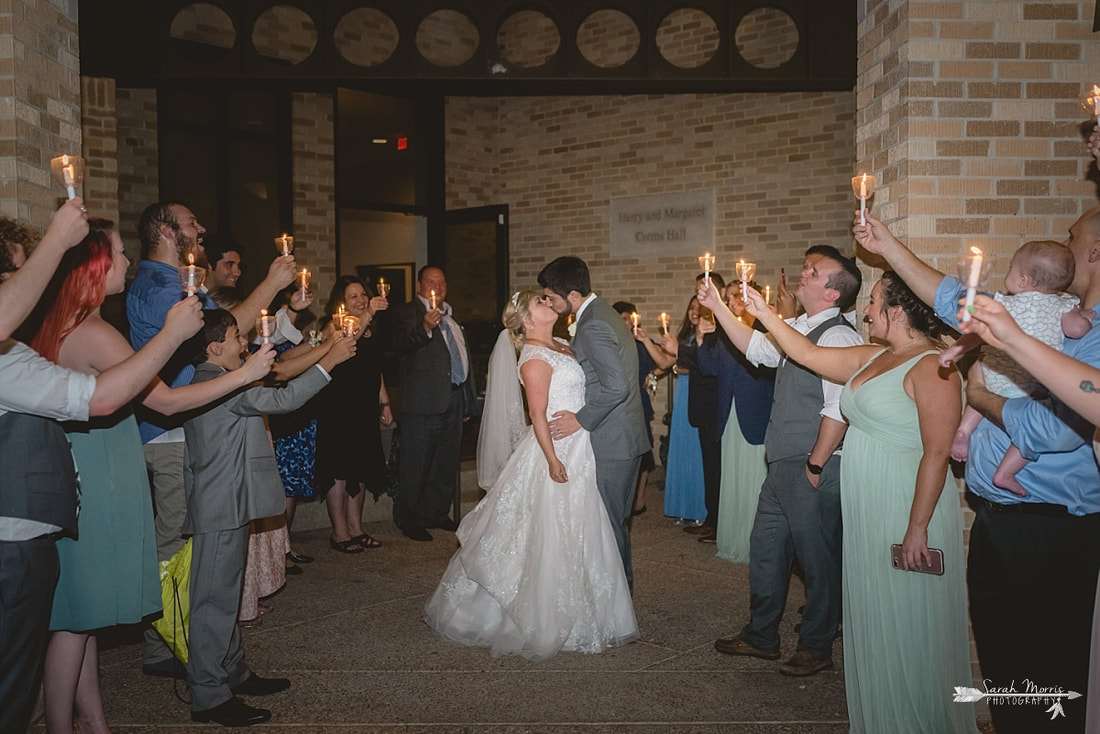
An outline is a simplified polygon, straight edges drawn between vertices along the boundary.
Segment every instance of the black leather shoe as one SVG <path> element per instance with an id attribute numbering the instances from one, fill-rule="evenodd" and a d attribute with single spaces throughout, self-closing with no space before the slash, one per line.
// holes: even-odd
<path id="1" fill-rule="evenodd" d="M 448 517 L 448 518 L 432 527 L 448 532 L 454 532 L 459 528 L 459 523 Z"/>
<path id="2" fill-rule="evenodd" d="M 290 576 L 294 576 L 303 574 L 304 572 L 302 568 L 296 565 L 294 565 L 285 567 L 285 575 Z"/>
<path id="3" fill-rule="evenodd" d="M 407 528 L 403 530 L 403 535 L 415 541 L 420 541 L 424 542 L 433 540 L 432 536 L 425 528 L 417 528 Z"/>
<path id="4" fill-rule="evenodd" d="M 291 686 L 290 680 L 285 678 L 267 678 L 254 674 L 236 686 L 231 687 L 231 691 L 234 695 L 261 696 L 269 695 L 286 690 Z"/>
<path id="5" fill-rule="evenodd" d="M 314 561 L 313 557 L 291 551 L 292 552 L 287 553 L 287 558 L 297 564 L 307 564 Z"/>
<path id="6" fill-rule="evenodd" d="M 143 665 L 142 671 L 144 675 L 155 677 L 172 678 L 178 680 L 187 680 L 187 675 L 186 666 L 172 658 L 164 661 L 160 661 L 156 663 Z"/>
<path id="7" fill-rule="evenodd" d="M 269 710 L 252 707 L 235 697 L 211 709 L 190 712 L 192 721 L 205 723 L 213 722 L 230 727 L 240 727 L 254 725 L 267 721 L 272 717 Z"/>

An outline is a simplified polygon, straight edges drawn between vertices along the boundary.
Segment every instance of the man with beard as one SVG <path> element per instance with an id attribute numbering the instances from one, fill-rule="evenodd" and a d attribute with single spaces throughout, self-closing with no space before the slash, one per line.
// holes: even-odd
<path id="1" fill-rule="evenodd" d="M 187 206 L 174 202 L 158 202 L 144 209 L 138 225 L 142 251 L 136 275 L 128 291 L 126 302 L 133 349 L 139 350 L 162 329 L 168 310 L 183 297 L 177 269 L 188 264 L 188 254 L 198 259 L 203 253 L 202 239 L 206 230 Z M 139 406 L 137 414 L 146 462 L 152 481 L 158 556 L 159 561 L 167 561 L 183 546 L 182 529 L 185 517 L 183 416 L 169 417 Z M 252 330 L 255 320 L 281 289 L 294 281 L 295 265 L 293 256 L 280 256 L 273 262 L 264 281 L 232 312 L 243 334 Z M 172 652 L 153 629 L 149 627 L 145 634 L 144 672 L 149 675 L 186 678 L 185 670 L 174 663 Z M 189 384 L 195 372 L 184 349 L 176 353 L 159 373 L 160 378 L 172 387 Z M 204 308 L 217 308 L 207 295 L 198 294 Z"/>

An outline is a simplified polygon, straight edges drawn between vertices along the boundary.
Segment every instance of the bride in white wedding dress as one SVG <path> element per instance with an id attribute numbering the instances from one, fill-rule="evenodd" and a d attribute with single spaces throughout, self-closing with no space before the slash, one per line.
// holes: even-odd
<path id="1" fill-rule="evenodd" d="M 456 534 L 461 544 L 425 609 L 425 621 L 440 637 L 472 646 L 488 647 L 494 657 L 512 654 L 535 660 L 547 659 L 562 650 L 596 653 L 639 637 L 631 598 L 609 518 L 597 490 L 594 460 L 588 433 L 583 430 L 554 443 L 550 436 L 547 419 L 559 410 L 577 411 L 584 404 L 585 376 L 565 341 L 553 339 L 552 330 L 558 316 L 537 291 L 521 291 L 513 296 L 502 318 L 515 343 L 523 343 L 518 373 L 526 391 L 531 423 L 485 497 L 462 521 Z M 516 375 L 490 374 L 490 391 L 497 384 Z"/>

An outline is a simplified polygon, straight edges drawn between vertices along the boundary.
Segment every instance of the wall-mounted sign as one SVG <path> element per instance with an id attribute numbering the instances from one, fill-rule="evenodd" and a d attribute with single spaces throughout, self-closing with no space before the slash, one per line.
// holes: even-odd
<path id="1" fill-rule="evenodd" d="M 632 257 L 670 253 L 691 253 L 714 250 L 716 193 L 713 189 L 612 199 L 610 204 L 611 253 L 613 257 Z"/>

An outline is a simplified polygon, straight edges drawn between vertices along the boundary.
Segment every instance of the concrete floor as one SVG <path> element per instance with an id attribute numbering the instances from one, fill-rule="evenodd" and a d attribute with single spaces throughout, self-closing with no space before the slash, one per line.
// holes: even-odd
<path id="1" fill-rule="evenodd" d="M 406 540 L 386 518 L 389 498 L 370 509 L 368 529 L 385 547 L 353 556 L 330 551 L 325 529 L 294 532 L 294 549 L 317 558 L 268 602 L 273 608 L 260 627 L 244 631 L 248 662 L 260 674 L 289 677 L 294 683 L 289 691 L 249 702 L 273 710 L 273 720 L 254 731 L 335 732 L 616 732 L 743 732 L 840 734 L 848 731 L 840 644 L 835 655 L 836 669 L 802 680 L 779 675 L 776 662 L 720 655 L 712 649 L 713 640 L 735 633 L 747 618 L 748 592 L 747 567 L 717 559 L 714 546 L 699 543 L 661 514 L 662 496 L 651 482 L 646 513 L 634 519 L 635 606 L 642 640 L 598 656 L 566 652 L 540 664 L 512 658 L 492 659 L 486 651 L 438 641 L 421 621 L 421 611 L 456 547 L 455 535 L 437 530 L 431 544 Z M 105 641 L 101 659 L 102 697 L 114 732 L 178 732 L 193 730 L 184 685 L 141 675 L 140 636 L 129 630 Z M 797 636 L 792 633 L 803 594 L 800 582 L 793 581 L 782 630 L 784 658 L 793 653 Z M 464 471 L 464 505 L 470 509 L 480 495 L 471 471 Z"/>

